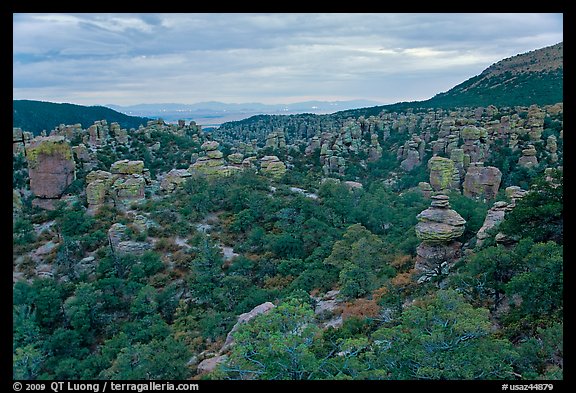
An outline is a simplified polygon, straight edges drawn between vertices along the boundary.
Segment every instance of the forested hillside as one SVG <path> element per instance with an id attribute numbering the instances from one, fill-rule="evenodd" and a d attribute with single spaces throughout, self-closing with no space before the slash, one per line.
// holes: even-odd
<path id="1" fill-rule="evenodd" d="M 64 103 L 55 103 L 39 101 L 25 100 L 13 100 L 13 127 L 17 127 L 31 132 L 35 135 L 39 135 L 44 130 L 48 132 L 61 124 L 79 124 L 86 129 L 95 122 L 102 119 L 106 119 L 111 122 L 116 122 L 125 128 L 137 128 L 141 125 L 145 125 L 149 119 L 140 117 L 129 116 L 115 111 L 109 108 L 101 106 L 94 106 L 88 107 L 79 105 Z"/>

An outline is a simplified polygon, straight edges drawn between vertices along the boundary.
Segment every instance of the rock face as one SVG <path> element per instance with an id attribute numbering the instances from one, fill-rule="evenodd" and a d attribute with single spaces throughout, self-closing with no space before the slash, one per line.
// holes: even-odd
<path id="1" fill-rule="evenodd" d="M 476 235 L 477 239 L 476 245 L 480 247 L 488 236 L 488 231 L 500 224 L 504 219 L 506 211 L 510 209 L 508 202 L 499 201 L 495 202 L 492 208 L 488 210 L 486 217 L 482 226 L 479 230 Z"/>
<path id="2" fill-rule="evenodd" d="M 417 217 L 419 222 L 416 226 L 416 235 L 422 242 L 417 249 L 417 256 L 415 266 L 416 271 L 422 274 L 421 280 L 425 280 L 435 275 L 447 272 L 452 263 L 460 256 L 460 251 L 461 243 L 454 240 L 464 233 L 466 221 L 455 211 L 450 208 L 449 201 L 449 197 L 445 195 L 437 195 L 432 197 L 431 207 L 420 213 Z"/>
<path id="3" fill-rule="evenodd" d="M 502 202 L 496 202 L 492 208 L 488 212 L 483 225 L 477 234 L 477 245 L 480 247 L 488 236 L 486 232 L 490 229 L 497 226 L 504 218 L 506 213 L 507 213 L 516 207 L 516 203 L 527 195 L 528 191 L 524 190 L 517 186 L 510 186 L 505 189 L 506 196 L 512 201 L 510 203 Z M 514 243 L 518 240 L 512 236 L 508 236 L 500 232 L 495 235 L 495 241 L 500 244 L 508 245 Z"/>
<path id="4" fill-rule="evenodd" d="M 211 372 L 220 364 L 223 363 L 227 360 L 227 356 L 225 355 L 221 355 L 209 358 L 208 358 L 199 363 L 197 367 L 197 373 L 200 374 Z"/>
<path id="5" fill-rule="evenodd" d="M 436 156 L 430 159 L 428 163 L 428 167 L 430 171 L 430 184 L 435 192 L 444 192 L 452 189 L 457 190 L 459 189 L 459 174 L 454 162 L 450 159 Z"/>
<path id="6" fill-rule="evenodd" d="M 286 171 L 286 167 L 284 163 L 276 156 L 265 156 L 260 159 L 260 172 L 265 175 L 276 179 L 282 177 Z"/>
<path id="7" fill-rule="evenodd" d="M 495 198 L 498 192 L 502 177 L 502 173 L 498 168 L 490 166 L 484 168 L 482 163 L 471 163 L 467 170 L 463 186 L 463 192 L 465 196 L 473 198 L 479 198 L 487 200 L 491 200 Z"/>
<path id="8" fill-rule="evenodd" d="M 65 190 L 75 179 L 75 164 L 70 146 L 63 136 L 51 136 L 47 137 L 40 137 L 34 138 L 26 148 L 26 155 L 28 162 L 28 169 L 30 180 L 30 188 L 34 195 L 41 199 L 59 199 L 63 194 Z M 40 203 L 41 207 L 46 205 Z"/>

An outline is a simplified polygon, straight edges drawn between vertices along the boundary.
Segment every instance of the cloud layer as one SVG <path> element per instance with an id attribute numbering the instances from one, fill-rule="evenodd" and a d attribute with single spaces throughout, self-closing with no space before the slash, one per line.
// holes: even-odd
<path id="1" fill-rule="evenodd" d="M 563 40 L 563 14 L 218 14 L 13 14 L 13 93 L 15 99 L 31 99 L 92 105 L 112 103 L 122 105 L 165 102 L 193 103 L 203 101 L 285 103 L 309 100 L 371 99 L 385 103 L 425 99 L 450 88 L 504 58 L 557 43 Z"/>

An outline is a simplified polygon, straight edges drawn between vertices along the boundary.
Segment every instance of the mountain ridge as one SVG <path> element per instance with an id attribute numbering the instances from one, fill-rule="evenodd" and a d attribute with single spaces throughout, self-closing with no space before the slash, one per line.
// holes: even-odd
<path id="1" fill-rule="evenodd" d="M 146 125 L 148 118 L 129 116 L 106 107 L 100 106 L 85 106 L 69 103 L 55 103 L 46 101 L 26 100 L 13 100 L 13 127 L 17 127 L 38 135 L 44 130 L 49 132 L 60 124 L 75 124 L 80 123 L 83 128 L 87 128 L 98 120 L 106 119 L 110 123 L 115 122 L 119 123 L 122 128 L 138 128 L 141 124 Z"/>
<path id="2" fill-rule="evenodd" d="M 376 115 L 383 110 L 400 110 L 410 108 L 437 108 L 450 109 L 458 107 L 467 107 L 495 105 L 500 106 L 528 106 L 533 104 L 542 105 L 554 104 L 563 101 L 563 42 L 554 45 L 534 50 L 503 59 L 491 65 L 479 74 L 468 79 L 448 90 L 437 94 L 429 99 L 420 101 L 405 101 L 387 105 L 343 111 L 334 114 L 341 116 L 365 116 Z"/>

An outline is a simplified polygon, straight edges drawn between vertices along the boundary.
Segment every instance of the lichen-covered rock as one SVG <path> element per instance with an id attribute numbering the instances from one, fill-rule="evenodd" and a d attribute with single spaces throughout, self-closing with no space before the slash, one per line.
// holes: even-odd
<path id="1" fill-rule="evenodd" d="M 206 156 L 211 159 L 219 159 L 223 158 L 223 154 L 221 151 L 217 150 L 211 150 L 206 152 Z"/>
<path id="2" fill-rule="evenodd" d="M 117 206 L 122 206 L 126 207 L 133 202 L 139 202 L 145 199 L 145 180 L 143 176 L 139 175 L 133 175 L 129 177 L 121 177 L 115 180 L 112 186 L 113 194 Z"/>
<path id="3" fill-rule="evenodd" d="M 490 166 L 484 168 L 482 163 L 471 163 L 466 173 L 463 185 L 463 192 L 465 196 L 473 198 L 480 198 L 488 200 L 494 199 L 497 195 L 502 177 L 502 173 L 498 168 Z"/>
<path id="4" fill-rule="evenodd" d="M 201 145 L 201 149 L 207 151 L 213 151 L 217 150 L 219 146 L 219 142 L 215 141 L 206 141 Z"/>
<path id="5" fill-rule="evenodd" d="M 265 175 L 275 178 L 279 178 L 283 176 L 286 171 L 286 167 L 284 163 L 276 156 L 265 156 L 260 159 L 260 172 Z"/>
<path id="6" fill-rule="evenodd" d="M 278 130 L 267 134 L 266 139 L 265 147 L 269 147 L 273 149 L 281 149 L 286 148 L 286 142 L 284 132 L 280 130 Z"/>
<path id="7" fill-rule="evenodd" d="M 244 159 L 244 155 L 240 153 L 234 153 L 227 156 L 227 158 L 228 162 L 234 165 L 236 165 L 241 166 Z"/>
<path id="8" fill-rule="evenodd" d="M 86 188 L 86 192 L 87 202 L 90 208 L 97 208 L 105 203 L 109 188 L 110 188 L 111 182 L 106 180 L 97 179 L 87 184 Z"/>
<path id="9" fill-rule="evenodd" d="M 129 241 L 120 241 L 115 248 L 115 252 L 120 255 L 142 255 L 146 251 L 151 249 L 151 245 L 149 243 L 132 241 L 128 240 Z"/>
<path id="10" fill-rule="evenodd" d="M 26 155 L 30 180 L 30 189 L 38 198 L 45 198 L 56 199 L 61 197 L 65 190 L 75 179 L 75 164 L 71 147 L 64 137 L 60 136 L 50 136 L 48 137 L 38 137 L 33 139 L 26 148 Z"/>
<path id="11" fill-rule="evenodd" d="M 558 160 L 558 156 L 557 151 L 558 147 L 557 143 L 557 139 L 554 135 L 550 135 L 547 139 L 546 145 L 546 149 L 549 154 L 549 162 L 552 163 L 556 163 Z"/>
<path id="12" fill-rule="evenodd" d="M 168 192 L 172 192 L 179 186 L 185 182 L 191 175 L 190 171 L 183 169 L 173 169 L 167 173 L 163 178 L 160 184 L 160 188 Z"/>
<path id="13" fill-rule="evenodd" d="M 439 243 L 446 243 L 461 236 L 464 233 L 466 221 L 455 211 L 449 208 L 449 198 L 444 195 L 431 196 L 432 202 L 431 207 L 423 211 L 417 215 L 418 222 L 416 226 L 416 236 L 422 241 L 430 244 Z"/>
<path id="14" fill-rule="evenodd" d="M 454 181 L 454 176 L 455 174 L 459 176 L 454 163 L 451 159 L 435 156 L 430 159 L 428 163 L 428 167 L 430 170 L 430 184 L 435 191 L 441 192 L 453 189 L 458 189 L 458 185 Z"/>
<path id="15" fill-rule="evenodd" d="M 125 160 L 121 160 L 112 164 L 110 171 L 113 174 L 129 175 L 134 174 L 142 174 L 144 170 L 144 162 L 140 160 L 135 161 Z"/>

